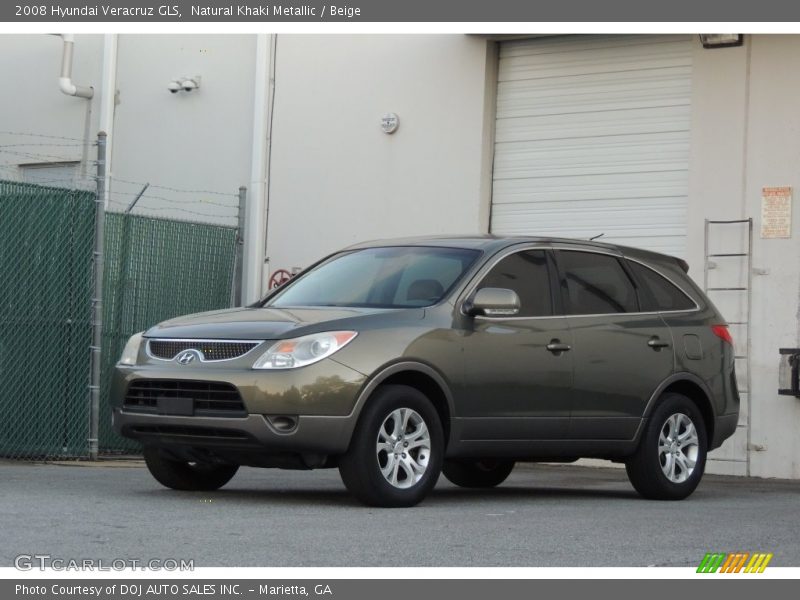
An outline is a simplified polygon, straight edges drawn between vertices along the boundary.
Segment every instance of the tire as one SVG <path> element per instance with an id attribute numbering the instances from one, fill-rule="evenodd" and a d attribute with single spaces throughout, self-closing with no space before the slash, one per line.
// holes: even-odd
<path id="1" fill-rule="evenodd" d="M 238 469 L 238 465 L 221 465 L 201 463 L 191 463 L 169 459 L 158 447 L 145 447 L 143 452 L 146 465 L 152 476 L 162 485 L 172 489 L 184 491 L 212 491 L 220 488 L 230 481 Z"/>
<path id="2" fill-rule="evenodd" d="M 492 459 L 469 459 L 467 460 L 448 460 L 444 463 L 442 472 L 450 482 L 458 486 L 468 488 L 492 488 L 504 482 L 512 471 L 515 465 L 515 461 Z"/>
<path id="3" fill-rule="evenodd" d="M 688 397 L 675 393 L 668 393 L 663 396 L 647 421 L 638 450 L 626 463 L 626 470 L 630 481 L 638 493 L 645 498 L 659 500 L 680 500 L 686 498 L 695 490 L 701 479 L 705 468 L 707 449 L 707 435 L 703 416 L 697 407 Z M 676 426 L 678 435 L 676 439 L 674 432 Z"/>
<path id="4" fill-rule="evenodd" d="M 444 451 L 444 437 L 438 413 L 425 395 L 414 388 L 402 385 L 387 385 L 379 388 L 367 403 L 360 417 L 347 452 L 340 458 L 339 469 L 344 484 L 356 498 L 367 505 L 383 507 L 410 507 L 420 502 L 435 485 L 440 474 Z M 407 427 L 401 427 L 404 420 Z"/>

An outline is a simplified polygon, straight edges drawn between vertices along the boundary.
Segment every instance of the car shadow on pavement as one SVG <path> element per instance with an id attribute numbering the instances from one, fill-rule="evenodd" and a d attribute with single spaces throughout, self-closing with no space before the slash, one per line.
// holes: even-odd
<path id="1" fill-rule="evenodd" d="M 155 500 L 174 500 L 215 503 L 221 505 L 233 503 L 239 505 L 247 504 L 301 506 L 364 507 L 344 489 L 274 489 L 254 487 L 223 489 L 212 492 L 185 492 L 163 489 L 141 490 L 135 493 L 142 499 L 149 497 Z M 423 502 L 423 506 L 452 506 L 487 501 L 494 503 L 513 503 L 518 504 L 522 501 L 534 502 L 544 500 L 549 503 L 562 501 L 566 499 L 617 499 L 639 500 L 639 496 L 632 490 L 620 490 L 554 487 L 534 487 L 508 486 L 491 489 L 465 489 L 449 487 L 438 488 L 431 492 Z"/>
<path id="2" fill-rule="evenodd" d="M 614 489 L 601 489 L 570 487 L 513 486 L 504 486 L 490 489 L 466 489 L 450 487 L 438 489 L 431 493 L 428 500 L 439 500 L 449 502 L 470 502 L 480 499 L 503 500 L 538 499 L 557 500 L 566 498 L 583 499 L 610 498 L 639 499 L 638 495 L 634 490 Z"/>

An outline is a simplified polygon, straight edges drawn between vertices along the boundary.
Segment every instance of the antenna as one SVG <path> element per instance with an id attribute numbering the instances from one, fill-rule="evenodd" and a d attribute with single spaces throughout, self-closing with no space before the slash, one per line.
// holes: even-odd
<path id="1" fill-rule="evenodd" d="M 592 241 L 593 241 L 600 238 L 600 237 L 604 236 L 604 233 L 601 233 L 593 237 L 589 238 L 591 242 Z"/>

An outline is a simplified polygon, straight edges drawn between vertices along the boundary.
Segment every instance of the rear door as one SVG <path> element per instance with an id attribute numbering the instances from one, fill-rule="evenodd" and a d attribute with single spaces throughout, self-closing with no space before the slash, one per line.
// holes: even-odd
<path id="1" fill-rule="evenodd" d="M 512 317 L 474 317 L 464 337 L 465 386 L 460 406 L 463 418 L 462 440 L 500 440 L 515 441 L 565 438 L 569 422 L 569 398 L 572 375 L 571 338 L 567 323 L 554 296 L 555 266 L 547 249 L 529 248 L 508 253 L 494 262 L 488 271 L 481 275 L 469 294 L 486 287 L 513 289 L 521 299 L 520 313 Z"/>
<path id="2" fill-rule="evenodd" d="M 622 258 L 615 253 L 561 248 L 555 251 L 561 289 L 573 342 L 574 373 L 569 430 L 569 439 L 613 439 L 626 440 L 634 437 L 647 403 L 657 386 L 673 372 L 674 362 L 671 332 L 658 313 L 642 311 L 637 288 Z"/>

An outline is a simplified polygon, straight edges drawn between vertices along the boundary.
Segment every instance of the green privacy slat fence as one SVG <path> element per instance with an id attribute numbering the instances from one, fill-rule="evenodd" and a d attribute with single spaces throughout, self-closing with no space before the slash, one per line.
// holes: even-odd
<path id="1" fill-rule="evenodd" d="M 129 336 L 168 318 L 184 314 L 222 308 L 230 306 L 232 278 L 234 271 L 236 228 L 114 213 L 106 213 L 104 294 L 103 305 L 103 368 L 99 442 L 101 452 L 130 452 L 139 448 L 136 444 L 115 434 L 111 427 L 108 393 L 111 371 Z"/>
<path id="2" fill-rule="evenodd" d="M 0 458 L 80 458 L 88 455 L 92 279 L 95 195 L 91 192 L 0 181 Z M 235 256 L 236 228 L 110 213 L 106 214 L 100 433 L 100 451 L 105 453 L 134 452 L 138 446 L 116 435 L 111 428 L 108 392 L 110 373 L 128 337 L 162 320 L 182 314 L 229 307 Z"/>
<path id="3" fill-rule="evenodd" d="M 85 455 L 87 449 L 89 364 L 91 336 L 92 259 L 95 201 L 92 192 L 0 181 L 0 457 L 72 457 Z"/>

